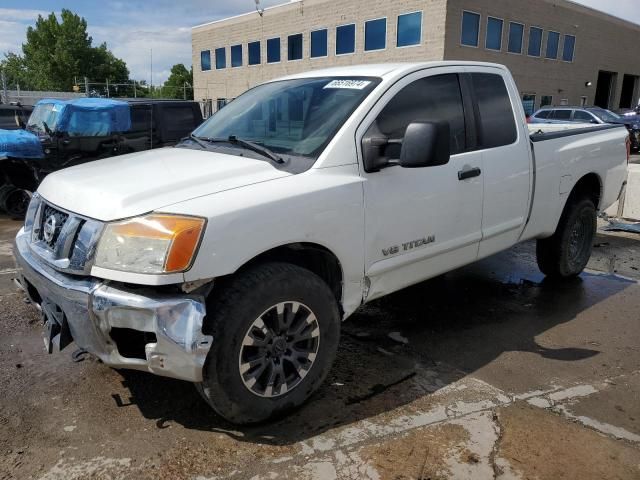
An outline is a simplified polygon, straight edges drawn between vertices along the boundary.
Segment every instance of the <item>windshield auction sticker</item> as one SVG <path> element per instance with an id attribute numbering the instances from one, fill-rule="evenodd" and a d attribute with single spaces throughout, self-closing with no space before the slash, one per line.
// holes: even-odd
<path id="1" fill-rule="evenodd" d="M 361 90 L 367 87 L 371 82 L 367 80 L 343 79 L 339 80 L 333 80 L 323 87 L 325 89 L 352 89 Z"/>

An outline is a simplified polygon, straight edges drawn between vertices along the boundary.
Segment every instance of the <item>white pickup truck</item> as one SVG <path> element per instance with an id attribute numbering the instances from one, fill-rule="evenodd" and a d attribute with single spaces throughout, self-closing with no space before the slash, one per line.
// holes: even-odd
<path id="1" fill-rule="evenodd" d="M 303 73 L 256 86 L 220 110 L 178 146 L 111 158 L 49 174 L 33 198 L 25 222 L 16 239 L 16 258 L 22 270 L 18 283 L 43 313 L 47 349 L 63 348 L 73 341 L 111 367 L 136 369 L 193 382 L 214 410 L 232 422 L 247 423 L 265 420 L 302 404 L 324 380 L 333 362 L 340 335 L 340 323 L 364 303 L 506 249 L 524 240 L 537 239 L 538 264 L 546 275 L 563 278 L 579 275 L 590 257 L 598 212 L 616 201 L 626 180 L 629 143 L 625 126 L 527 125 L 517 88 L 508 70 L 501 65 L 463 62 L 353 66 Z"/>

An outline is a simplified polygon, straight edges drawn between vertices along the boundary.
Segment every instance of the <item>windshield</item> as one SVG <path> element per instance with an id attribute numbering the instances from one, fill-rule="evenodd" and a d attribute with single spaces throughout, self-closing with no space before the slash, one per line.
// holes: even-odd
<path id="1" fill-rule="evenodd" d="M 31 114 L 27 123 L 27 128 L 43 132 L 46 132 L 44 125 L 45 121 L 47 125 L 53 132 L 58 121 L 59 115 L 62 110 L 62 105 L 56 104 L 50 104 L 41 104 L 36 106 Z"/>
<path id="2" fill-rule="evenodd" d="M 590 111 L 604 122 L 609 123 L 616 122 L 620 120 L 620 116 L 608 110 L 600 108 L 592 109 Z"/>
<path id="3" fill-rule="evenodd" d="M 347 78 L 327 77 L 286 80 L 263 84 L 248 91 L 219 110 L 206 122 L 193 132 L 195 136 L 205 139 L 227 139 L 232 136 L 255 143 L 281 155 L 317 158 L 324 148 L 350 115 L 379 82 L 376 78 L 355 77 Z"/>

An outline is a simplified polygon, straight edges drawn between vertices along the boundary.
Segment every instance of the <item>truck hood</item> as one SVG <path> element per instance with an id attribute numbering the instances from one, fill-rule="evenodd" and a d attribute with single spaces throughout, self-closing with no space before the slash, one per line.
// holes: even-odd
<path id="1" fill-rule="evenodd" d="M 44 155 L 40 140 L 37 136 L 30 132 L 23 130 L 8 130 L 0 129 L 0 158 L 6 157 L 10 158 L 29 159 L 41 159 Z"/>
<path id="2" fill-rule="evenodd" d="M 143 214 L 170 205 L 194 198 L 292 175 L 277 169 L 266 161 L 208 151 L 179 148 L 164 148 L 114 157 L 73 167 L 48 175 L 37 190 L 43 198 L 55 205 L 72 212 L 102 221 L 110 221 Z"/>

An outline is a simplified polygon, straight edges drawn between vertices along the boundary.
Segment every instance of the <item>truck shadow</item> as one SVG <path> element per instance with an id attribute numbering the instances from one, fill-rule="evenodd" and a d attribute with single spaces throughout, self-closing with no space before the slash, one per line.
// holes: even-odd
<path id="1" fill-rule="evenodd" d="M 636 283 L 620 277 L 586 273 L 571 282 L 557 283 L 544 279 L 537 269 L 526 247 L 514 249 L 473 265 L 409 288 L 364 306 L 343 325 L 341 344 L 335 364 L 323 386 L 302 408 L 283 419 L 252 427 L 239 427 L 228 424 L 213 413 L 190 384 L 131 371 L 120 371 L 124 386 L 132 392 L 130 402 L 138 407 L 145 418 L 156 420 L 159 429 L 175 422 L 189 429 L 223 432 L 240 441 L 280 445 L 287 445 L 306 440 L 325 431 L 388 412 L 416 401 L 427 399 L 435 391 L 485 367 L 507 352 L 526 352 L 558 365 L 586 360 L 599 354 L 599 350 L 574 345 L 556 345 L 552 349 L 537 342 L 536 337 L 557 326 L 574 320 L 578 314 Z M 130 401 L 113 397 L 125 406 Z"/>

